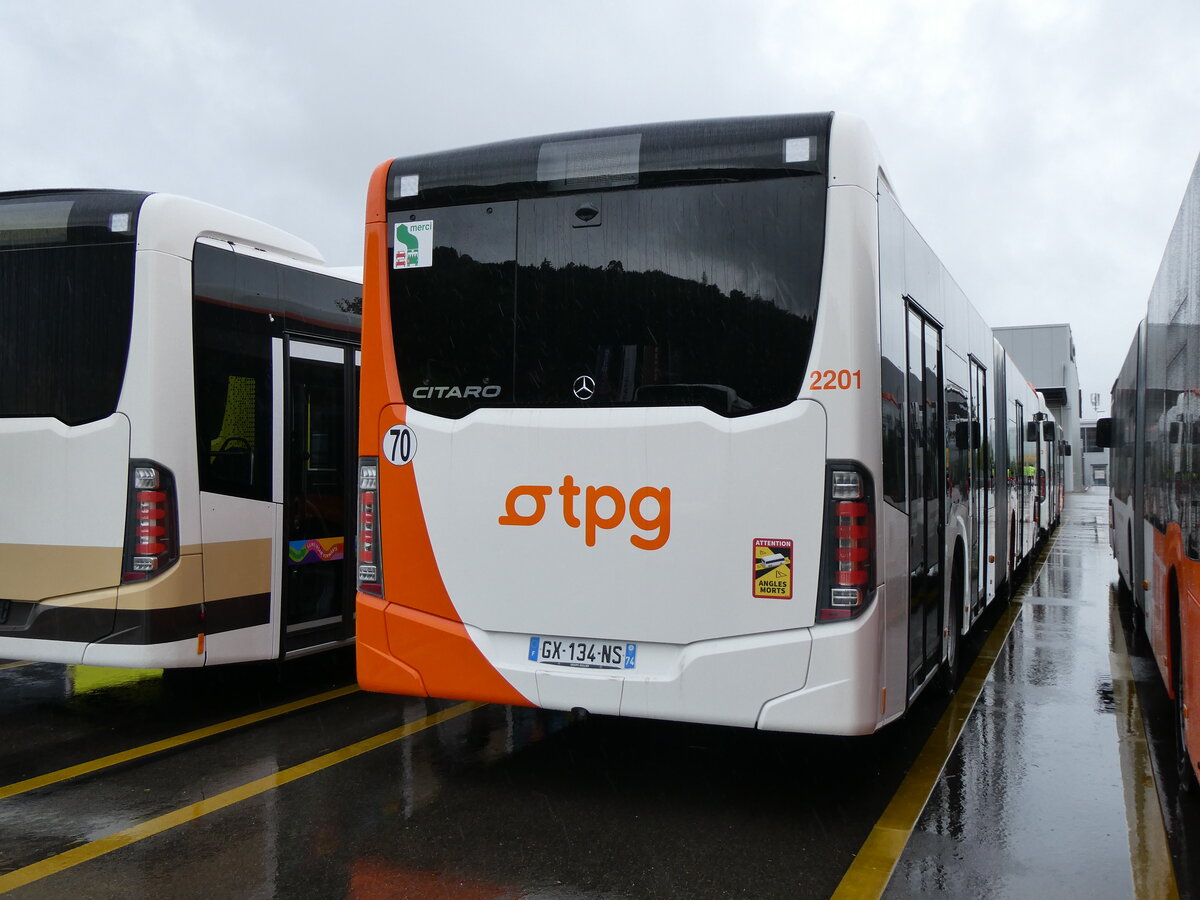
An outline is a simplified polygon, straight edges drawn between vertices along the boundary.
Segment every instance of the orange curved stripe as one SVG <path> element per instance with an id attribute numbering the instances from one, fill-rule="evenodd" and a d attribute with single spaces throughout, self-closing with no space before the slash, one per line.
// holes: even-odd
<path id="1" fill-rule="evenodd" d="M 367 200 L 364 254 L 364 312 L 359 430 L 359 455 L 380 458 L 379 487 L 379 540 L 383 555 L 384 600 L 360 594 L 356 597 L 358 678 L 365 689 L 412 695 L 475 700 L 532 706 L 488 661 L 471 640 L 441 577 L 427 529 L 413 465 L 392 466 L 381 451 L 382 438 L 393 425 L 404 424 L 406 417 L 393 350 L 393 331 L 386 291 L 390 273 L 387 246 L 386 188 L 390 161 L 377 167 L 372 176 Z"/>
<path id="2" fill-rule="evenodd" d="M 490 663 L 471 640 L 461 622 L 443 619 L 392 603 L 385 613 L 389 647 L 397 657 L 410 663 L 420 673 L 427 692 L 430 696 L 458 699 L 468 699 L 509 705 L 530 706 L 535 705 L 514 688 Z"/>

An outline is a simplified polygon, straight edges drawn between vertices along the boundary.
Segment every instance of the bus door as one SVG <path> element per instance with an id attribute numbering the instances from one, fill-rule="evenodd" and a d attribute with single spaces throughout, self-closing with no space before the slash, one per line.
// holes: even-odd
<path id="1" fill-rule="evenodd" d="M 355 472 L 354 454 L 356 430 L 356 349 L 350 346 L 288 339 L 285 375 L 283 510 L 282 647 L 283 654 L 348 639 L 353 635 L 353 547 L 349 531 L 354 516 L 349 507 L 354 492 L 349 473 Z"/>
<path id="2" fill-rule="evenodd" d="M 908 688 L 910 696 L 939 665 L 942 645 L 943 544 L 946 483 L 944 468 L 946 442 L 943 426 L 943 382 L 940 328 L 912 306 L 908 308 L 907 388 L 908 430 L 907 444 L 908 470 L 910 604 L 909 621 Z"/>
<path id="3" fill-rule="evenodd" d="M 1014 544 L 1013 559 L 1019 561 L 1026 554 L 1025 535 L 1025 521 L 1027 513 L 1027 498 L 1026 435 L 1026 425 L 1023 414 L 1023 404 L 1014 400 L 1014 408 L 1016 431 L 1014 447 L 1015 452 L 1012 473 L 1017 488 L 1016 495 L 1016 531 Z"/>
<path id="4" fill-rule="evenodd" d="M 971 527 L 970 576 L 973 594 L 972 607 L 975 612 L 986 602 L 988 549 L 989 543 L 989 494 L 988 473 L 993 470 L 988 459 L 991 450 L 987 441 L 986 370 L 973 356 L 970 360 L 969 397 L 970 431 L 970 511 Z"/>

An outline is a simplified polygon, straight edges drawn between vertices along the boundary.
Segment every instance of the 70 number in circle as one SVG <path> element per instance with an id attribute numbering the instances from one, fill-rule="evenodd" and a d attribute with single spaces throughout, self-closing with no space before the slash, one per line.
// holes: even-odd
<path id="1" fill-rule="evenodd" d="M 394 465 L 407 465 L 415 455 L 417 442 L 415 432 L 406 425 L 395 425 L 388 430 L 383 439 L 383 455 Z"/>

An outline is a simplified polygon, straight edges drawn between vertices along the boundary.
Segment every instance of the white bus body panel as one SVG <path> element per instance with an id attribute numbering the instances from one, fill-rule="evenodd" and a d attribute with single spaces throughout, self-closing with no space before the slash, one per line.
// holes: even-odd
<path id="1" fill-rule="evenodd" d="M 464 624 L 486 631 L 682 644 L 723 637 L 811 626 L 818 575 L 825 457 L 825 415 L 818 403 L 800 402 L 754 417 L 727 419 L 699 408 L 572 410 L 480 410 L 463 420 L 449 420 L 409 410 L 407 422 L 417 435 L 418 452 L 413 462 L 428 530 L 444 581 Z M 638 529 L 628 516 L 612 530 L 597 530 L 594 547 L 587 546 L 583 527 L 568 526 L 558 488 L 568 474 L 579 488 L 613 485 L 627 499 L 641 487 L 670 488 L 670 537 L 662 548 L 647 551 L 632 545 L 631 536 L 653 537 L 655 531 Z M 758 537 L 794 540 L 793 599 L 753 599 L 753 541 Z M 552 487 L 541 522 L 525 526 L 499 525 L 510 490 L 523 485 Z M 533 510 L 527 496 L 516 507 L 522 514 Z M 575 500 L 575 514 L 582 516 L 584 497 Z"/>
<path id="2" fill-rule="evenodd" d="M 0 544 L 56 548 L 84 547 L 114 549 L 119 553 L 123 547 L 130 439 L 129 420 L 119 413 L 97 422 L 72 427 L 50 418 L 0 420 L 0 466 L 6 477 L 0 512 Z M 73 573 L 91 588 L 115 586 L 121 577 L 118 569 L 104 573 Z M 41 601 L 47 594 L 20 596 L 7 587 L 0 587 L 0 597 Z M 41 577 L 73 576 L 43 569 Z M 6 579 L 21 574 L 6 567 L 0 577 Z"/>
<path id="3" fill-rule="evenodd" d="M 806 685 L 819 572 L 825 463 L 825 413 L 818 403 L 801 401 L 755 417 L 727 419 L 699 408 L 604 410 L 480 410 L 464 420 L 446 420 L 409 409 L 407 422 L 418 437 L 414 466 L 429 536 L 448 591 L 471 638 L 492 665 L 523 695 L 543 707 L 754 726 L 765 703 Z M 656 530 L 636 528 L 628 516 L 614 528 L 596 531 L 594 546 L 587 546 L 584 528 L 567 525 L 563 498 L 557 491 L 568 474 L 579 488 L 613 486 L 627 499 L 642 486 L 671 490 L 669 540 L 654 551 L 633 546 L 631 536 L 654 537 Z M 529 660 L 530 636 L 638 643 L 636 670 L 620 672 L 540 665 Z M 792 595 L 789 599 L 753 597 L 755 538 L 783 538 L 793 541 Z M 552 487 L 542 519 L 531 525 L 500 525 L 510 490 L 521 485 Z M 527 495 L 515 508 L 529 516 L 535 505 Z M 574 515 L 584 518 L 584 497 L 575 498 Z"/>

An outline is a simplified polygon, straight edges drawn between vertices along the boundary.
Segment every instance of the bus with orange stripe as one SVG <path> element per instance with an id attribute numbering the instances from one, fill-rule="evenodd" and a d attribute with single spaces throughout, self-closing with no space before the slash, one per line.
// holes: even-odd
<path id="1" fill-rule="evenodd" d="M 1010 586 L 1061 509 L 1050 451 L 1062 444 L 1044 404 L 902 212 L 867 127 L 854 116 L 824 113 L 645 125 L 546 136 L 395 159 L 375 169 L 367 199 L 357 541 L 357 654 L 360 685 L 371 690 L 791 731 L 866 734 L 897 718 L 940 673 L 953 682 L 962 637 Z"/>
<path id="2" fill-rule="evenodd" d="M 314 246 L 275 227 L 191 199 L 158 193 L 81 190 L 0 193 L 0 468 L 5 474 L 0 516 L 0 658 L 148 668 L 178 668 L 288 657 L 353 641 L 353 576 L 345 529 L 352 524 L 357 357 L 361 324 L 361 274 L 328 268 Z"/>
<path id="3" fill-rule="evenodd" d="M 1172 705 L 1180 777 L 1185 787 L 1195 783 L 1200 769 L 1200 601 L 1200 422 L 1200 171 L 1200 159 L 1193 170 L 1149 296 L 1145 319 L 1140 323 L 1112 391 L 1111 416 L 1098 421 L 1097 440 L 1111 451 L 1110 542 L 1117 561 L 1120 586 L 1131 591 L 1136 615 L 1135 627 L 1143 627 Z"/>

